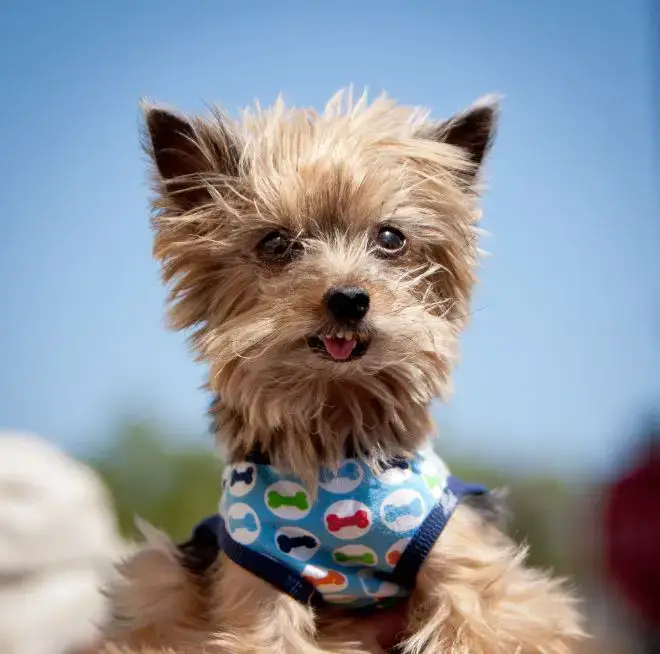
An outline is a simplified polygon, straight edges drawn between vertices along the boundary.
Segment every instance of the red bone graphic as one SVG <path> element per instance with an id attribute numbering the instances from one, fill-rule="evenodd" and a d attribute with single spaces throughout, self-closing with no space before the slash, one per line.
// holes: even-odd
<path id="1" fill-rule="evenodd" d="M 341 517 L 335 514 L 330 514 L 326 517 L 327 527 L 330 532 L 336 532 L 347 526 L 355 526 L 362 529 L 369 527 L 369 521 L 367 512 L 363 510 L 359 510 L 352 516 Z"/>

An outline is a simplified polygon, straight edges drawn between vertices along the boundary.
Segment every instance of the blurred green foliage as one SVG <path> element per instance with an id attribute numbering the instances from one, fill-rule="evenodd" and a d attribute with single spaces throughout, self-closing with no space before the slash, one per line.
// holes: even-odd
<path id="1" fill-rule="evenodd" d="M 134 538 L 139 536 L 134 524 L 135 516 L 139 516 L 170 535 L 175 541 L 186 540 L 195 522 L 217 511 L 220 489 L 221 463 L 211 450 L 200 445 L 176 445 L 155 426 L 145 423 L 127 423 L 120 429 L 117 437 L 101 452 L 88 462 L 98 472 L 110 491 L 114 501 L 119 527 L 124 536 Z"/>
<path id="2" fill-rule="evenodd" d="M 119 527 L 125 536 L 133 539 L 138 535 L 134 525 L 134 516 L 138 515 L 167 533 L 177 542 L 185 540 L 196 523 L 217 510 L 220 494 L 221 461 L 215 456 L 210 446 L 182 444 L 166 437 L 162 429 L 150 424 L 135 422 L 122 425 L 117 436 L 89 462 L 99 473 L 109 489 L 114 500 Z M 512 514 L 511 533 L 517 540 L 528 542 L 531 548 L 531 562 L 564 573 L 573 572 L 571 544 L 571 525 L 574 508 L 574 494 L 559 480 L 554 478 L 513 476 L 508 472 L 472 465 L 459 461 L 447 461 L 454 473 L 468 480 L 484 483 L 491 488 L 507 488 L 509 492 L 508 504 Z"/>

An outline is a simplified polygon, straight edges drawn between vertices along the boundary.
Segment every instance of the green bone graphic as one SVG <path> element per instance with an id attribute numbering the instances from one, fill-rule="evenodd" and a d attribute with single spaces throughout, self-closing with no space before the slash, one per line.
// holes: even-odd
<path id="1" fill-rule="evenodd" d="M 270 491 L 268 494 L 268 498 L 267 502 L 269 507 L 275 509 L 282 507 L 296 507 L 301 510 L 307 510 L 309 507 L 308 501 L 305 492 L 300 491 L 291 496 L 281 494 L 276 491 Z"/>
<path id="2" fill-rule="evenodd" d="M 426 484 L 428 488 L 432 490 L 432 489 L 440 484 L 440 476 L 422 474 L 422 477 Z"/>
<path id="3" fill-rule="evenodd" d="M 373 554 L 367 552 L 362 554 L 350 555 L 346 554 L 342 552 L 335 552 L 334 557 L 335 561 L 339 563 L 352 562 L 362 562 L 366 564 L 371 565 L 375 564 L 375 558 Z"/>

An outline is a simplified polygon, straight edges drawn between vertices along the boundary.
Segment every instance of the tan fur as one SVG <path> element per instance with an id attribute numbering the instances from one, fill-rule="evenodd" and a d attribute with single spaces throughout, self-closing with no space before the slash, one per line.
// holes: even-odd
<path id="1" fill-rule="evenodd" d="M 180 192 L 169 193 L 164 182 L 158 181 L 155 254 L 163 263 L 165 281 L 173 282 L 171 318 L 175 328 L 194 328 L 193 344 L 199 356 L 211 366 L 210 385 L 223 399 L 216 416 L 216 430 L 233 457 L 239 457 L 257 443 L 269 451 L 279 466 L 305 472 L 319 468 L 319 459 L 336 462 L 349 436 L 361 447 L 374 447 L 373 433 L 379 433 L 378 445 L 387 452 L 415 449 L 430 432 L 428 402 L 449 390 L 449 374 L 456 351 L 456 336 L 466 317 L 476 255 L 473 194 L 461 192 L 455 177 L 469 165 L 456 147 L 415 136 L 424 125 L 422 113 L 381 97 L 370 105 L 337 96 L 320 117 L 310 110 L 287 109 L 280 101 L 272 109 L 249 114 L 240 126 L 219 118 L 194 123 L 208 169 L 197 183 L 210 185 L 208 200 L 181 213 Z M 380 334 L 366 358 L 349 366 L 335 367 L 312 356 L 304 342 L 309 333 L 329 328 L 320 301 L 330 284 L 362 283 L 371 294 L 373 308 L 364 332 Z M 254 247 L 265 233 L 279 225 L 305 238 L 306 257 L 276 274 L 254 260 Z M 369 251 L 370 232 L 383 220 L 401 227 L 412 243 L 402 261 L 379 261 Z M 234 177 L 221 175 L 214 144 L 231 132 L 243 151 Z"/>
<path id="2" fill-rule="evenodd" d="M 494 528 L 485 525 L 472 511 L 459 507 L 419 573 L 417 588 L 413 596 L 410 618 L 410 634 L 403 647 L 404 652 L 411 654 L 426 652 L 450 652 L 454 654 L 506 654 L 510 652 L 568 654 L 574 645 L 584 637 L 574 599 L 561 580 L 552 579 L 539 571 L 524 567 L 525 548 L 517 547 Z"/>
<path id="3" fill-rule="evenodd" d="M 407 455 L 431 438 L 430 401 L 448 396 L 459 334 L 466 322 L 477 260 L 477 205 L 480 164 L 489 147 L 496 110 L 485 102 L 444 123 L 431 123 L 425 111 L 400 106 L 384 96 L 371 103 L 340 92 L 322 112 L 286 107 L 281 99 L 268 111 L 257 107 L 235 122 L 216 110 L 210 118 L 187 119 L 147 105 L 147 147 L 155 163 L 154 250 L 170 288 L 170 318 L 174 328 L 192 330 L 192 344 L 200 360 L 210 365 L 209 388 L 219 396 L 212 410 L 217 438 L 230 460 L 241 459 L 254 445 L 266 452 L 280 469 L 292 471 L 313 485 L 319 465 L 338 463 L 347 444 L 354 447 L 374 466 L 382 455 Z M 405 653 L 502 654 L 507 652 L 565 654 L 582 636 L 574 601 L 559 582 L 523 566 L 524 553 L 469 508 L 460 507 L 420 571 L 402 647 Z M 117 642 L 137 647 L 171 646 L 178 652 L 266 653 L 381 652 L 375 632 L 348 614 L 327 610 L 318 615 L 225 559 L 200 581 L 189 578 L 170 551 L 141 552 L 127 567 L 128 593 L 121 596 L 121 605 L 132 620 L 114 633 Z M 354 330 L 370 346 L 364 357 L 344 364 L 321 358 L 308 346 L 309 335 L 333 333 L 337 328 L 325 313 L 322 298 L 329 287 L 342 284 L 361 285 L 372 298 L 368 315 Z M 257 245 L 275 228 L 292 237 L 298 256 L 278 265 L 259 257 Z M 373 240 L 382 224 L 394 226 L 406 236 L 406 249 L 397 257 L 383 257 Z"/>
<path id="4" fill-rule="evenodd" d="M 471 510 L 460 506 L 418 576 L 418 589 L 410 601 L 408 633 L 402 635 L 402 653 L 440 652 L 444 654 L 568 654 L 584 637 L 575 600 L 562 581 L 524 566 L 525 548 L 516 546 L 497 530 L 484 524 Z M 257 652 L 286 652 L 382 654 L 377 638 L 376 624 L 365 627 L 364 621 L 331 609 L 314 617 L 312 612 L 231 563 L 229 570 L 223 566 L 213 569 L 210 582 L 211 591 L 204 604 L 211 607 L 211 620 L 201 622 L 198 605 L 182 603 L 178 613 L 153 611 L 154 606 L 174 590 L 166 582 L 167 576 L 158 574 L 147 579 L 141 574 L 131 579 L 134 616 L 138 622 L 115 634 L 120 641 L 133 645 L 130 649 L 121 650 L 122 654 L 151 654 L 153 645 L 164 642 L 176 647 L 176 653 Z M 225 625 L 218 634 L 213 625 Z M 187 632 L 195 620 L 198 628 Z M 153 633 L 160 633 L 161 637 L 154 640 Z M 115 650 L 101 650 L 107 654 Z"/>
<path id="5" fill-rule="evenodd" d="M 185 571 L 175 547 L 165 536 L 148 525 L 142 524 L 142 530 L 147 539 L 144 545 L 121 565 L 119 571 L 123 580 L 111 591 L 114 602 L 114 620 L 106 638 L 110 640 L 117 639 L 127 646 L 169 647 L 199 646 L 209 629 L 208 614 L 208 591 L 200 585 L 200 581 Z"/>

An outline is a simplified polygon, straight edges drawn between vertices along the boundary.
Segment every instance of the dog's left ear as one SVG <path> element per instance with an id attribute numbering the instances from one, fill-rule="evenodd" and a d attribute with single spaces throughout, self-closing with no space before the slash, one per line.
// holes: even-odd
<path id="1" fill-rule="evenodd" d="M 463 150 L 472 166 L 470 170 L 464 172 L 463 177 L 469 185 L 473 183 L 492 145 L 496 130 L 499 113 L 499 98 L 492 96 L 487 96 L 479 100 L 466 110 L 445 121 L 427 127 L 419 134 L 424 138 L 430 139 L 457 147 Z"/>

